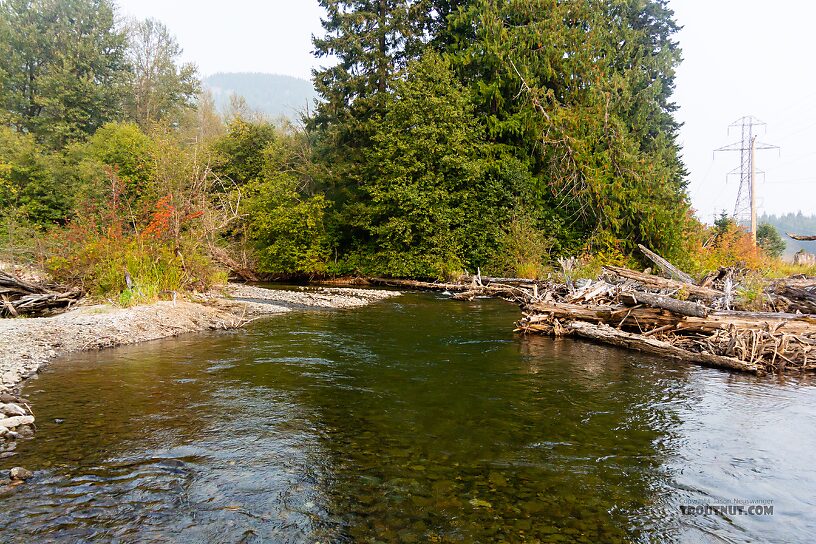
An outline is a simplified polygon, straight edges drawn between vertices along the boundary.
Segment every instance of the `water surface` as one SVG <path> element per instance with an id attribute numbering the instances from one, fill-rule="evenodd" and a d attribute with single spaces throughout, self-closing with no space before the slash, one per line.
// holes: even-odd
<path id="1" fill-rule="evenodd" d="M 293 313 L 259 321 L 243 331 L 204 334 L 61 359 L 27 387 L 39 426 L 37 438 L 20 444 L 16 457 L 0 462 L 0 468 L 21 465 L 37 472 L 33 481 L 0 495 L 0 539 L 4 542 L 462 542 L 809 542 L 816 532 L 815 389 L 808 384 L 740 376 L 573 341 L 517 337 L 511 331 L 518 309 L 500 301 L 451 302 L 434 295 L 413 293 L 357 310 Z M 721 499 L 773 500 L 773 516 L 683 515 L 679 507 L 698 501 L 718 504 Z"/>

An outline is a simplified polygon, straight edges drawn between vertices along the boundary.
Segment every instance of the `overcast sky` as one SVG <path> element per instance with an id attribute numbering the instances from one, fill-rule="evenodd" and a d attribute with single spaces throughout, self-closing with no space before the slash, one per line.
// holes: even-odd
<path id="1" fill-rule="evenodd" d="M 760 212 L 777 213 L 800 210 L 807 214 L 815 213 L 816 191 L 816 107 L 816 76 L 811 59 L 815 41 L 812 25 L 816 17 L 816 2 L 787 0 L 669 0 L 679 23 L 685 27 L 678 37 L 684 52 L 684 62 L 678 73 L 676 100 L 680 108 L 679 119 L 685 123 L 681 138 L 690 181 L 689 191 L 699 216 L 708 222 L 719 209 L 733 210 L 739 182 L 735 176 L 726 180 L 726 173 L 738 165 L 737 153 L 712 154 L 714 149 L 739 140 L 737 132 L 727 133 L 728 125 L 744 115 L 752 115 L 767 123 L 767 133 L 760 131 L 760 140 L 781 146 L 781 151 L 762 151 L 756 165 L 767 173 L 765 181 L 759 176 L 758 197 Z M 122 15 L 158 18 L 170 28 L 185 49 L 185 58 L 198 64 L 203 75 L 224 71 L 251 71 L 277 73 L 307 78 L 317 62 L 311 55 L 311 34 L 319 34 L 321 10 L 315 0 L 120 0 Z"/>

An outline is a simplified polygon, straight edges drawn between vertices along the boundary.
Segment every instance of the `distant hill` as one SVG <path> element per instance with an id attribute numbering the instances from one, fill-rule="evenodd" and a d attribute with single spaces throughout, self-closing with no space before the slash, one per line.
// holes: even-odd
<path id="1" fill-rule="evenodd" d="M 218 107 L 222 112 L 229 104 L 230 96 L 234 94 L 243 97 L 251 108 L 267 115 L 271 118 L 283 116 L 294 120 L 307 107 L 312 108 L 317 95 L 311 82 L 306 80 L 288 76 L 264 73 L 217 73 L 203 79 L 203 84 L 212 94 Z"/>
<path id="2" fill-rule="evenodd" d="M 758 218 L 759 224 L 768 223 L 776 227 L 786 244 L 785 256 L 790 257 L 802 249 L 809 253 L 816 253 L 816 242 L 802 242 L 794 240 L 785 235 L 789 233 L 808 235 L 816 235 L 816 216 L 803 215 L 800 211 L 798 214 L 790 213 L 779 216 L 773 215 L 763 215 Z"/>

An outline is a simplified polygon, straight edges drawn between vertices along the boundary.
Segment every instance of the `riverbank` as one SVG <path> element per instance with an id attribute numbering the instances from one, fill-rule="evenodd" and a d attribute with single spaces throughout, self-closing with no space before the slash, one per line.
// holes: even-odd
<path id="1" fill-rule="evenodd" d="M 231 284 L 221 292 L 201 295 L 197 301 L 163 301 L 149 305 L 126 308 L 103 305 L 82 306 L 71 311 L 48 318 L 14 319 L 0 320 L 0 393 L 9 393 L 16 389 L 24 379 L 36 373 L 41 366 L 56 357 L 78 351 L 95 350 L 165 338 L 187 333 L 240 327 L 252 318 L 286 312 L 296 309 L 344 309 L 358 307 L 399 294 L 395 291 L 335 288 L 312 288 L 297 290 L 275 290 L 245 285 Z"/>
<path id="2" fill-rule="evenodd" d="M 150 305 L 124 308 L 107 305 L 87 305 L 49 318 L 0 319 L 0 438 L 26 436 L 34 422 L 31 410 L 18 395 L 21 384 L 54 358 L 74 352 L 96 350 L 172 337 L 187 333 L 238 328 L 255 318 L 302 309 L 344 309 L 360 307 L 399 294 L 395 291 L 335 288 L 305 288 L 297 290 L 274 290 L 232 283 L 221 292 L 205 294 L 194 300 L 161 301 Z"/>

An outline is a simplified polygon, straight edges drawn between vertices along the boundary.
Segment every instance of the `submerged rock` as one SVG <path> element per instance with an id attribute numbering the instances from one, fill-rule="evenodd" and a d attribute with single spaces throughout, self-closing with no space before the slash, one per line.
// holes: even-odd
<path id="1" fill-rule="evenodd" d="M 18 437 L 25 438 L 29 438 L 34 436 L 34 431 L 32 427 L 27 425 L 22 425 L 16 429 L 16 433 Z"/>
<path id="2" fill-rule="evenodd" d="M 16 480 L 23 481 L 28 479 L 32 477 L 33 473 L 22 467 L 15 467 L 9 470 L 9 476 L 12 480 Z"/>

